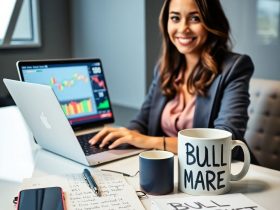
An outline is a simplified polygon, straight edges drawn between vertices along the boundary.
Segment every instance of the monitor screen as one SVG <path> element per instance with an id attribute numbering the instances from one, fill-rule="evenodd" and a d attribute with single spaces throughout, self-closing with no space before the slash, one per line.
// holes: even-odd
<path id="1" fill-rule="evenodd" d="M 98 58 L 92 60 L 67 60 L 59 61 L 55 60 L 49 61 L 19 61 L 17 65 L 20 74 L 21 80 L 28 82 L 43 84 L 51 86 L 58 99 L 59 102 L 63 110 L 71 125 L 73 126 L 97 122 L 104 123 L 104 121 L 113 122 L 113 114 L 110 102 L 109 95 L 101 62 Z"/>

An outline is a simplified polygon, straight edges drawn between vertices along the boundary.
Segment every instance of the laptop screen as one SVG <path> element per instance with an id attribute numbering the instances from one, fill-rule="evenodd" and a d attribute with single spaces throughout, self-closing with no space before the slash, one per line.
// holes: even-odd
<path id="1" fill-rule="evenodd" d="M 98 124 L 112 123 L 114 119 L 104 74 L 101 62 L 99 59 L 70 59 L 68 60 L 23 61 L 18 61 L 17 66 L 21 80 L 26 82 L 43 84 L 51 86 L 58 99 L 59 102 L 65 114 L 73 128 L 78 128 L 86 126 L 95 126 Z"/>

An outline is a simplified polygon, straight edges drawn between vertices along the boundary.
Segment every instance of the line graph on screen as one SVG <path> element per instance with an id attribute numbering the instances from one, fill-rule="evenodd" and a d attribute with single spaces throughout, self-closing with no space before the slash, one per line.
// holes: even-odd
<path id="1" fill-rule="evenodd" d="M 65 79 L 61 81 L 57 81 L 59 80 L 55 77 L 51 77 L 50 80 L 50 84 L 52 88 L 56 87 L 59 91 L 63 91 L 66 88 L 70 88 L 75 86 L 79 81 L 84 83 L 84 84 L 88 83 L 88 79 L 85 75 L 77 73 L 74 73 L 71 79 Z"/>

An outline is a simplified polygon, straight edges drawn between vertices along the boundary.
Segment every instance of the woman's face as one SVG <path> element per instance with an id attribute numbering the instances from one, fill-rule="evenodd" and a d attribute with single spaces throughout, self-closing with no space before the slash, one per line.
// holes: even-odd
<path id="1" fill-rule="evenodd" d="M 200 56 L 201 51 L 202 47 L 205 42 L 207 38 L 207 31 L 202 24 L 200 15 L 199 15 L 197 6 L 193 0 L 171 0 L 169 7 L 168 30 L 169 37 L 171 41 L 176 47 L 180 53 L 184 54 L 185 56 L 192 55 Z"/>

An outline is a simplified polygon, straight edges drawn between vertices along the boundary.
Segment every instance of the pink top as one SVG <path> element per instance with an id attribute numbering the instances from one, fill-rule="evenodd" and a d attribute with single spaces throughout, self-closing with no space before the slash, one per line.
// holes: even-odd
<path id="1" fill-rule="evenodd" d="M 193 119 L 195 108 L 195 103 L 196 97 L 191 95 L 187 92 L 186 87 L 185 87 L 181 89 L 181 90 L 175 97 L 175 98 L 169 101 L 166 105 L 163 111 L 161 119 L 161 125 L 163 132 L 169 136 L 175 137 L 178 135 L 178 131 L 188 128 L 192 128 L 193 124 Z"/>

